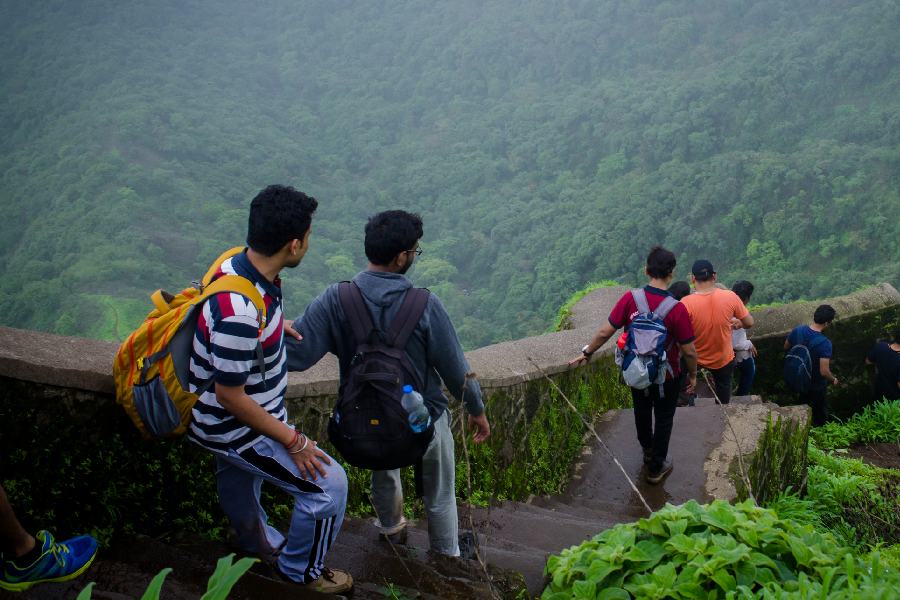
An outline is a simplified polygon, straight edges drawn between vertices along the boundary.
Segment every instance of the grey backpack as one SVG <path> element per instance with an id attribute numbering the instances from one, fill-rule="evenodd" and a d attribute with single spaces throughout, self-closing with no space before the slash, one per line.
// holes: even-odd
<path id="1" fill-rule="evenodd" d="M 621 368 L 624 381 L 630 387 L 637 389 L 645 389 L 654 384 L 659 385 L 661 396 L 667 372 L 671 373 L 672 369 L 667 360 L 668 331 L 664 323 L 665 316 L 679 303 L 673 296 L 666 296 L 654 312 L 650 310 L 644 288 L 631 291 L 639 313 L 632 321 L 629 327 L 624 349 L 616 351 L 616 362 Z"/>

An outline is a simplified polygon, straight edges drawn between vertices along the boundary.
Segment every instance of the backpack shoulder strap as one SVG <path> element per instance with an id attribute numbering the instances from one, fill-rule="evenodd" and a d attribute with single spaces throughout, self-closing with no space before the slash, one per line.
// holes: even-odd
<path id="1" fill-rule="evenodd" d="M 213 277 L 222 263 L 229 258 L 241 253 L 245 250 L 243 246 L 236 246 L 222 253 L 211 265 L 201 280 L 201 285 L 205 287 L 209 285 Z"/>
<path id="2" fill-rule="evenodd" d="M 632 289 L 631 293 L 635 302 L 637 306 L 638 312 L 641 314 L 645 314 L 650 312 L 650 310 L 645 290 L 641 288 Z"/>
<path id="3" fill-rule="evenodd" d="M 367 341 L 374 327 L 372 321 L 371 316 L 360 291 L 355 283 L 348 281 L 340 282 L 338 287 L 339 299 L 344 313 L 349 323 L 357 346 Z"/>
<path id="4" fill-rule="evenodd" d="M 410 288 L 391 324 L 386 341 L 390 346 L 401 349 L 405 348 L 407 341 L 424 313 L 430 294 L 429 290 L 422 288 Z"/>
<path id="5" fill-rule="evenodd" d="M 661 320 L 664 320 L 671 310 L 678 304 L 678 300 L 671 296 L 666 296 L 658 306 L 655 312 Z"/>
<path id="6" fill-rule="evenodd" d="M 196 298 L 198 303 L 209 298 L 211 296 L 219 293 L 232 292 L 237 293 L 248 298 L 254 305 L 260 315 L 260 331 L 266 327 L 266 307 L 261 294 L 254 284 L 249 280 L 244 277 L 237 275 L 223 275 L 205 287 L 201 295 Z"/>
<path id="7" fill-rule="evenodd" d="M 256 362 L 263 380 L 263 384 L 267 386 L 264 352 L 261 341 L 263 333 L 267 325 L 266 307 L 262 296 L 253 282 L 242 276 L 229 274 L 220 277 L 205 287 L 197 303 L 215 294 L 230 292 L 237 293 L 251 300 L 260 315 L 260 322 L 257 336 L 258 340 L 256 347 Z M 211 387 L 211 381 L 205 388 Z M 201 393 L 207 389 L 201 389 Z"/>

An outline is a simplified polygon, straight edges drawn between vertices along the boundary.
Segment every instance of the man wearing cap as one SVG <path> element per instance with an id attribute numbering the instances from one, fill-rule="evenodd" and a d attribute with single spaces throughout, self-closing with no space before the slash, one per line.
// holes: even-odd
<path id="1" fill-rule="evenodd" d="M 696 338 L 695 343 L 699 366 L 710 371 L 713 376 L 716 396 L 722 404 L 728 404 L 730 400 L 735 357 L 732 345 L 731 329 L 752 327 L 753 319 L 739 297 L 732 291 L 718 288 L 716 271 L 710 261 L 701 258 L 692 265 L 692 283 L 696 291 L 681 300 L 688 311 Z"/>

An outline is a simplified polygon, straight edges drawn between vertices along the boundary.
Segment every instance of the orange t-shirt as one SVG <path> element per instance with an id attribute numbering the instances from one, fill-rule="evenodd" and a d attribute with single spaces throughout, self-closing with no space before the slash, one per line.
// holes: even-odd
<path id="1" fill-rule="evenodd" d="M 680 300 L 687 308 L 696 338 L 694 343 L 697 351 L 699 366 L 717 370 L 727 365 L 735 356 L 732 346 L 731 327 L 731 317 L 742 319 L 748 315 L 748 311 L 738 296 L 733 291 L 714 288 L 712 293 L 693 293 Z"/>

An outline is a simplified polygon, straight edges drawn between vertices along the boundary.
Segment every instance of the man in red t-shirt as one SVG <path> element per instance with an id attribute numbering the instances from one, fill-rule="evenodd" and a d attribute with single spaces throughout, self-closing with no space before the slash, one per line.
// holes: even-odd
<path id="1" fill-rule="evenodd" d="M 684 358 L 687 369 L 687 389 L 692 393 L 696 382 L 697 354 L 693 344 L 694 334 L 688 313 L 679 301 L 662 320 L 667 329 L 667 360 L 673 372 L 667 373 L 661 398 L 658 385 L 651 385 L 645 389 L 631 389 L 633 400 L 637 436 L 644 453 L 644 463 L 648 465 L 647 482 L 659 483 L 671 472 L 673 465 L 667 455 L 681 379 L 680 356 Z M 672 252 L 657 246 L 648 254 L 645 272 L 649 279 L 649 284 L 643 288 L 650 310 L 655 310 L 665 298 L 671 296 L 667 289 L 673 279 L 676 260 Z M 601 326 L 589 343 L 582 348 L 582 354 L 568 363 L 573 366 L 586 363 L 594 352 L 598 349 L 622 327 L 628 328 L 638 313 L 638 308 L 631 291 L 621 297 L 609 315 L 608 321 Z"/>

